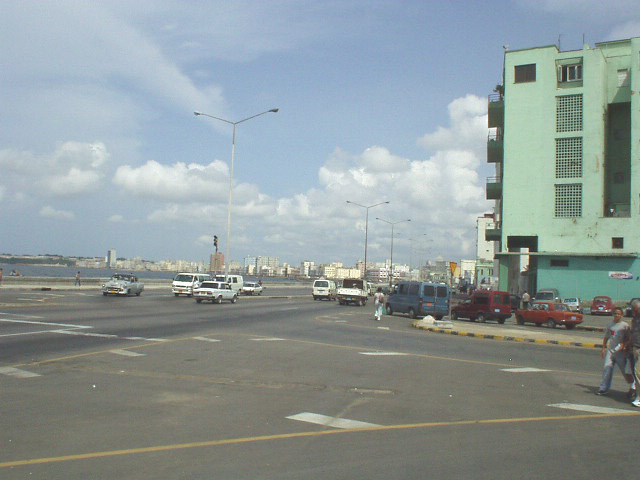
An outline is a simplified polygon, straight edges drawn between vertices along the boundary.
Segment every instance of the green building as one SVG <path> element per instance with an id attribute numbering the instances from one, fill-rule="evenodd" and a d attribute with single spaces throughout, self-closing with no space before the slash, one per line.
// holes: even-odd
<path id="1" fill-rule="evenodd" d="M 499 266 L 500 289 L 514 293 L 533 292 L 542 288 L 557 288 L 562 296 L 577 296 L 588 300 L 597 295 L 608 295 L 621 302 L 640 295 L 640 37 L 626 40 L 606 42 L 574 51 L 559 51 L 556 45 L 504 52 L 504 81 L 489 98 L 489 135 L 487 159 L 496 166 L 496 176 L 487 180 L 486 198 L 496 200 L 496 226 L 486 232 L 486 238 L 496 242 L 496 259 Z"/>

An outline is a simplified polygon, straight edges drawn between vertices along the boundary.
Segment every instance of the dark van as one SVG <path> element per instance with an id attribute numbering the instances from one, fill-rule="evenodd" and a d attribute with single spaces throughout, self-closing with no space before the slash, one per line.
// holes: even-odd
<path id="1" fill-rule="evenodd" d="M 409 281 L 401 281 L 397 286 L 396 292 L 389 295 L 386 305 L 387 309 L 387 314 L 391 315 L 396 312 L 408 314 L 411 318 L 423 317 L 427 315 L 432 315 L 438 320 L 448 314 L 450 297 L 449 287 L 445 284 L 425 282 Z"/>
<path id="2" fill-rule="evenodd" d="M 487 320 L 496 320 L 502 325 L 512 314 L 512 309 L 510 295 L 508 292 L 498 291 L 475 291 L 470 298 L 464 302 L 452 307 L 451 316 L 452 320 L 459 318 L 466 318 L 480 322 L 484 322 Z"/>

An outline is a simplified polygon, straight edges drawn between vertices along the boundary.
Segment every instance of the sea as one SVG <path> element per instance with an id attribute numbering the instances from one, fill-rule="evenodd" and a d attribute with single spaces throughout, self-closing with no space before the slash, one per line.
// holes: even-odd
<path id="1" fill-rule="evenodd" d="M 11 272 L 14 270 L 23 276 L 36 277 L 54 277 L 63 278 L 65 277 L 74 278 L 79 270 L 81 278 L 108 278 L 117 273 L 133 273 L 141 279 L 165 279 L 169 280 L 173 279 L 178 272 L 162 271 L 154 271 L 144 270 L 140 271 L 92 268 L 84 268 L 63 266 L 14 264 L 0 263 L 0 268 L 2 268 L 4 277 L 11 276 Z M 296 281 L 292 278 L 270 277 L 262 277 L 244 276 L 245 281 L 257 281 L 262 280 L 270 283 L 287 282 Z"/>

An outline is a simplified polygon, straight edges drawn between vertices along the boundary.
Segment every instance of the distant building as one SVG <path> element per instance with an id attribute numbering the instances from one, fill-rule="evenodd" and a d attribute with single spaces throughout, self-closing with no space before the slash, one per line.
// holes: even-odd
<path id="1" fill-rule="evenodd" d="M 116 268 L 116 264 L 117 258 L 115 249 L 109 249 L 107 253 L 107 261 L 106 261 L 108 268 Z"/>
<path id="2" fill-rule="evenodd" d="M 640 195 L 640 89 L 640 37 L 600 43 L 574 51 L 561 51 L 554 45 L 505 52 L 504 60 L 504 81 L 489 98 L 489 127 L 493 129 L 487 145 L 487 160 L 496 166 L 496 176 L 487 180 L 487 198 L 496 200 L 496 226 L 486 232 L 486 238 L 496 242 L 496 257 L 499 262 L 499 288 L 513 293 L 534 292 L 540 288 L 557 288 L 562 296 L 578 296 L 584 298 L 605 295 L 621 300 L 637 297 L 640 272 L 640 210 L 638 202 Z M 529 271 L 524 284 L 522 270 Z"/>

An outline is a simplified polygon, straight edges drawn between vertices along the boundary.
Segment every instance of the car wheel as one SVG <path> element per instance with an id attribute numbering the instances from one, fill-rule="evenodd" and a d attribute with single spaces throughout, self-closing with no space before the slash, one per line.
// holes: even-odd
<path id="1" fill-rule="evenodd" d="M 413 319 L 417 318 L 417 316 L 414 309 L 413 308 L 409 308 L 408 311 L 408 315 Z"/>
<path id="2" fill-rule="evenodd" d="M 238 299 L 238 298 L 239 297 L 235 296 L 231 299 L 231 303 L 236 303 Z"/>
<path id="3" fill-rule="evenodd" d="M 571 330 L 575 328 L 575 324 L 567 324 L 565 325 L 566 329 Z"/>
<path id="4" fill-rule="evenodd" d="M 201 303 L 202 301 L 202 299 L 196 299 L 197 304 L 198 303 Z"/>
<path id="5" fill-rule="evenodd" d="M 477 322 L 481 323 L 485 323 L 486 321 L 485 316 L 483 314 L 479 314 L 476 319 Z"/>
<path id="6" fill-rule="evenodd" d="M 387 315 L 393 315 L 393 311 L 392 307 L 388 304 L 387 303 L 386 308 Z"/>
<path id="7" fill-rule="evenodd" d="M 107 296 L 107 293 L 105 292 L 101 293 L 104 295 L 102 296 Z"/>
<path id="8" fill-rule="evenodd" d="M 178 297 L 180 295 L 178 293 L 174 293 L 175 297 Z"/>
<path id="9" fill-rule="evenodd" d="M 451 319 L 453 320 L 457 320 L 458 318 L 457 312 L 453 311 L 451 313 Z"/>
<path id="10" fill-rule="evenodd" d="M 546 325 L 550 328 L 555 328 L 556 326 L 556 324 L 554 320 L 552 319 L 548 319 L 546 323 Z"/>
<path id="11" fill-rule="evenodd" d="M 142 292 L 140 291 L 139 290 L 136 294 L 136 296 L 140 296 Z"/>
<path id="12" fill-rule="evenodd" d="M 520 325 L 524 325 L 525 322 L 524 321 L 523 317 L 520 315 L 519 314 L 516 318 L 517 324 Z"/>
<path id="13" fill-rule="evenodd" d="M 216 305 L 217 304 L 221 304 L 222 302 L 222 296 L 218 296 L 215 300 Z"/>
<path id="14" fill-rule="evenodd" d="M 505 319 L 504 318 L 500 318 L 497 320 L 499 324 L 503 324 L 505 323 Z"/>

